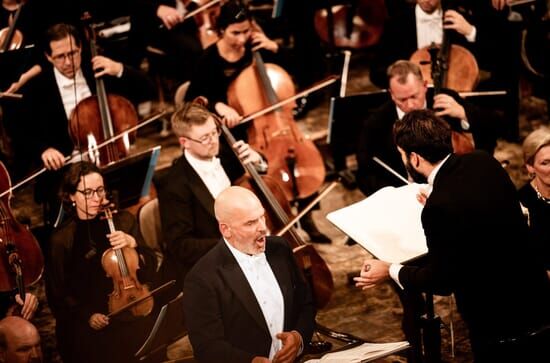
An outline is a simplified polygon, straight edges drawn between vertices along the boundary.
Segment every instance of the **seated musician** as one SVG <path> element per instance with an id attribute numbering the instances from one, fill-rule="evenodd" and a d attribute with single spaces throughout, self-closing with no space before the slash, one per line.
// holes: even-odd
<path id="1" fill-rule="evenodd" d="M 185 15 L 198 7 L 200 1 L 160 0 L 138 0 L 131 10 L 131 21 L 132 25 L 129 36 L 130 54 L 130 63 L 137 67 L 142 61 L 147 46 L 152 46 L 164 52 L 165 56 L 163 62 L 163 73 L 180 84 L 190 79 L 197 62 L 203 50 L 195 17 L 183 20 Z"/>
<path id="2" fill-rule="evenodd" d="M 0 363 L 41 363 L 43 358 L 42 356 L 41 341 L 39 333 L 35 326 L 26 320 L 15 316 L 0 319 Z"/>
<path id="3" fill-rule="evenodd" d="M 272 362 L 294 362 L 312 336 L 315 323 L 315 311 L 309 288 L 298 267 L 287 241 L 280 237 L 268 237 L 264 210 L 259 200 L 250 190 L 239 187 L 230 187 L 221 192 L 216 199 L 214 208 L 220 231 L 223 237 L 216 246 L 200 259 L 187 276 L 184 287 L 184 311 L 189 330 L 189 337 L 195 356 L 199 362 L 265 363 Z"/>
<path id="4" fill-rule="evenodd" d="M 124 248 L 135 249 L 138 253 L 137 261 L 126 260 L 128 269 L 139 266 L 137 274 L 140 283 L 152 282 L 156 264 L 154 256 L 145 246 L 139 233 L 137 223 L 133 215 L 125 211 L 119 211 L 113 214 L 115 232 L 111 233 L 107 220 L 102 217 L 102 209 L 108 202 L 104 182 L 99 170 L 94 164 L 87 162 L 79 162 L 71 165 L 64 176 L 61 192 L 70 216 L 52 233 L 49 246 L 49 263 L 46 270 L 46 290 L 48 303 L 56 320 L 56 334 L 58 349 L 64 362 L 132 362 L 137 361 L 134 355 L 149 333 L 155 318 L 153 313 L 143 317 L 114 316 L 110 318 L 106 316 L 109 311 L 109 295 L 114 291 L 113 282 L 102 266 L 102 254 L 110 248 L 119 249 Z"/>
<path id="5" fill-rule="evenodd" d="M 277 43 L 266 36 L 258 27 L 245 7 L 239 1 L 233 0 L 224 4 L 217 19 L 216 24 L 219 40 L 205 49 L 204 53 L 199 62 L 186 95 L 186 100 L 192 100 L 199 96 L 208 98 L 210 110 L 216 112 L 229 127 L 234 127 L 244 117 L 228 104 L 227 95 L 229 86 L 252 61 L 252 50 L 265 50 L 265 61 L 267 62 L 269 56 L 275 64 L 279 47 Z M 319 231 L 313 221 L 311 213 L 307 213 L 300 221 L 302 227 L 309 235 L 312 242 L 331 243 L 330 239 Z M 246 130 L 249 125 L 239 125 L 233 131 L 238 139 L 247 140 Z M 308 200 L 299 200 L 304 207 Z"/>
<path id="6" fill-rule="evenodd" d="M 442 43 L 444 29 L 450 29 L 456 31 L 451 33 L 453 42 L 464 46 L 468 49 L 472 49 L 478 35 L 478 29 L 459 12 L 455 10 L 442 11 L 441 0 L 417 0 L 410 5 L 403 2 L 400 6 L 400 10 L 395 12 L 388 20 L 384 27 L 384 31 L 380 43 L 380 51 L 375 58 L 371 71 L 370 77 L 372 82 L 381 88 L 387 88 L 389 82 L 385 76 L 385 71 L 389 65 L 400 59 L 409 59 L 416 50 L 429 46 L 433 43 L 437 45 Z"/>
<path id="7" fill-rule="evenodd" d="M 415 182 L 427 183 L 431 186 L 418 195 L 418 201 L 423 204 L 421 219 L 427 245 L 426 263 L 422 265 L 402 265 L 374 259 L 366 259 L 356 285 L 365 289 L 390 279 L 401 286 L 405 292 L 424 292 L 442 295 L 454 294 L 458 310 L 467 326 L 475 362 L 542 362 L 548 360 L 548 344 L 550 337 L 550 281 L 538 259 L 529 238 L 527 224 L 522 215 L 517 191 L 510 178 L 497 160 L 481 150 L 461 155 L 453 153 L 450 126 L 429 110 L 417 110 L 409 113 L 394 125 L 395 141 L 404 164 Z"/>
<path id="8" fill-rule="evenodd" d="M 82 59 L 82 42 L 75 27 L 65 24 L 56 24 L 48 29 L 46 36 L 46 58 L 51 66 L 27 84 L 23 92 L 26 114 L 26 123 L 30 132 L 35 157 L 46 168 L 51 171 L 60 170 L 65 164 L 65 157 L 70 155 L 77 147 L 71 139 L 68 125 L 71 114 L 79 102 L 95 93 L 94 77 L 105 77 L 107 91 L 125 96 L 135 103 L 152 97 L 154 90 L 152 83 L 140 72 L 113 60 L 102 56 L 96 56 L 92 60 Z M 40 179 L 35 188 L 35 200 L 44 204 L 46 224 L 53 225 L 57 218 L 60 203 L 57 197 L 57 192 L 61 177 L 59 173 L 47 172 Z"/>
<path id="9" fill-rule="evenodd" d="M 170 259 L 183 271 L 183 275 L 209 250 L 218 243 L 220 236 L 214 214 L 214 200 L 221 191 L 229 186 L 244 174 L 244 169 L 224 138 L 220 139 L 220 132 L 213 115 L 206 108 L 194 103 L 190 103 L 174 112 L 171 120 L 172 128 L 183 150 L 183 155 L 177 159 L 165 174 L 156 176 L 154 180 L 158 195 L 162 229 Z M 253 163 L 258 171 L 265 172 L 268 165 L 259 154 L 242 141 L 232 146 L 236 149 L 242 162 Z"/>
<path id="10" fill-rule="evenodd" d="M 496 116 L 491 112 L 480 108 L 466 102 L 455 93 L 448 90 L 449 94 L 442 93 L 435 96 L 432 103 L 426 83 L 423 79 L 419 66 L 409 61 L 399 60 L 392 64 L 387 71 L 391 100 L 384 104 L 371 115 L 364 123 L 360 134 L 357 154 L 358 164 L 358 174 L 357 178 L 358 186 L 365 195 L 369 195 L 386 186 L 400 186 L 404 183 L 371 159 L 376 156 L 405 178 L 407 177 L 405 166 L 401 160 L 394 143 L 392 133 L 393 124 L 405 114 L 413 110 L 432 108 L 438 110 L 437 115 L 446 117 L 455 131 L 467 131 L 472 133 L 476 148 L 492 153 L 496 144 L 497 135 L 496 126 Z"/>
<path id="11" fill-rule="evenodd" d="M 522 204 L 528 211 L 528 218 L 531 232 L 536 243 L 539 253 L 538 255 L 543 261 L 544 266 L 550 277 L 550 227 L 547 222 L 550 217 L 550 184 L 548 162 L 550 159 L 550 128 L 546 127 L 542 127 L 528 134 L 523 143 L 523 158 L 530 180 L 519 189 L 520 199 Z"/>

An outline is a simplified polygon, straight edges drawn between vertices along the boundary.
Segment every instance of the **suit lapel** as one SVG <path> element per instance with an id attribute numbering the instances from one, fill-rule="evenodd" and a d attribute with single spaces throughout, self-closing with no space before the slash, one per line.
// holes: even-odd
<path id="1" fill-rule="evenodd" d="M 187 181 L 188 180 L 190 189 L 191 189 L 196 197 L 203 206 L 205 210 L 215 218 L 214 207 L 214 199 L 207 188 L 205 184 L 200 177 L 189 163 L 185 157 L 185 155 L 181 155 L 179 162 L 183 172 L 186 176 Z"/>
<path id="2" fill-rule="evenodd" d="M 284 304 L 284 327 L 288 327 L 288 320 L 291 315 L 289 311 L 288 311 L 293 305 L 291 298 L 292 298 L 292 279 L 289 273 L 289 270 L 285 261 L 285 258 L 279 254 L 275 253 L 269 248 L 270 244 L 268 239 L 266 251 L 266 257 L 269 264 L 273 272 L 281 290 L 283 296 Z"/>
<path id="3" fill-rule="evenodd" d="M 269 333 L 269 331 L 263 314 L 255 296 L 246 278 L 239 265 L 222 239 L 218 245 L 222 256 L 223 262 L 219 268 L 219 272 L 222 279 L 226 280 L 227 285 L 242 303 L 248 312 L 260 327 Z"/>

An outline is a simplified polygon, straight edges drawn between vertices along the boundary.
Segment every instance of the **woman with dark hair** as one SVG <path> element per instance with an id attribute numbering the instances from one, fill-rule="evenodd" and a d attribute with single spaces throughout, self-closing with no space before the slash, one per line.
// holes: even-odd
<path id="1" fill-rule="evenodd" d="M 134 354 L 144 341 L 153 321 L 153 314 L 128 321 L 123 321 L 107 317 L 109 296 L 113 289 L 113 283 L 102 267 L 102 255 L 108 249 L 132 248 L 137 250 L 139 257 L 138 279 L 141 283 L 151 281 L 154 265 L 143 247 L 135 218 L 125 210 L 114 214 L 113 220 L 116 231 L 111 233 L 107 221 L 101 216 L 103 208 L 109 203 L 103 179 L 99 169 L 93 163 L 81 162 L 70 166 L 63 179 L 61 191 L 61 197 L 70 216 L 53 232 L 50 240 L 46 282 L 48 302 L 56 319 L 56 335 L 59 350 L 64 362 L 135 362 Z"/>
<path id="2" fill-rule="evenodd" d="M 239 1 L 232 0 L 222 6 L 220 14 L 215 22 L 219 40 L 205 49 L 192 78 L 189 90 L 186 95 L 186 100 L 190 101 L 201 95 L 208 99 L 210 111 L 214 111 L 224 119 L 228 126 L 232 127 L 236 125 L 242 117 L 238 112 L 227 104 L 227 91 L 231 83 L 252 61 L 252 51 L 263 49 L 275 54 L 278 50 L 278 44 L 267 37 L 252 19 L 246 7 Z"/>

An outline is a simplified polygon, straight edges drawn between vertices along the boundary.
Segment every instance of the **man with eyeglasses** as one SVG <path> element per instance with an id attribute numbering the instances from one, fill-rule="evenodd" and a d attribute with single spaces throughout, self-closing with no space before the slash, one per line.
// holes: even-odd
<path id="1" fill-rule="evenodd" d="M 76 28 L 67 24 L 56 24 L 46 31 L 45 55 L 51 67 L 45 69 L 24 88 L 26 119 L 33 138 L 33 153 L 48 170 L 57 171 L 65 165 L 65 158 L 72 154 L 77 154 L 78 145 L 74 145 L 69 133 L 68 122 L 73 111 L 79 102 L 95 93 L 95 78 L 104 77 L 107 92 L 125 96 L 135 104 L 153 96 L 154 88 L 151 82 L 140 72 L 104 56 L 96 56 L 89 60 L 84 55 L 82 43 Z M 59 202 L 56 195 L 60 177 L 59 173 L 46 173 L 36 186 L 35 199 L 45 205 L 46 223 L 51 224 L 56 220 Z"/>
<path id="2" fill-rule="evenodd" d="M 173 130 L 183 151 L 183 155 L 175 161 L 169 170 L 161 175 L 157 175 L 154 180 L 158 195 L 162 230 L 169 260 L 174 262 L 182 271 L 177 276 L 182 279 L 197 260 L 218 243 L 220 236 L 218 225 L 214 213 L 214 198 L 244 174 L 244 169 L 227 143 L 220 139 L 220 131 L 212 114 L 205 108 L 194 103 L 190 103 L 176 111 L 172 116 L 171 122 Z M 267 172 L 267 164 L 261 155 L 241 140 L 233 146 L 242 162 L 253 164 L 259 172 Z"/>

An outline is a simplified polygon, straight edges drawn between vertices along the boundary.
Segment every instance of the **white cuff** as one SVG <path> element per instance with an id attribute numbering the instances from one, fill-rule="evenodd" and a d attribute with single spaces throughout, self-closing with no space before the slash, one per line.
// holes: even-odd
<path id="1" fill-rule="evenodd" d="M 116 77 L 119 78 L 121 78 L 123 74 L 124 70 L 124 65 L 122 65 L 121 70 L 117 73 Z"/>
<path id="2" fill-rule="evenodd" d="M 405 289 L 404 288 L 400 282 L 399 279 L 399 272 L 403 265 L 394 263 L 392 263 L 389 268 L 389 274 L 392 279 L 398 284 L 401 289 Z"/>
<path id="3" fill-rule="evenodd" d="M 465 35 L 465 37 L 467 40 L 467 41 L 472 43 L 476 41 L 477 30 L 475 26 L 472 26 L 473 30 L 467 35 Z"/>

